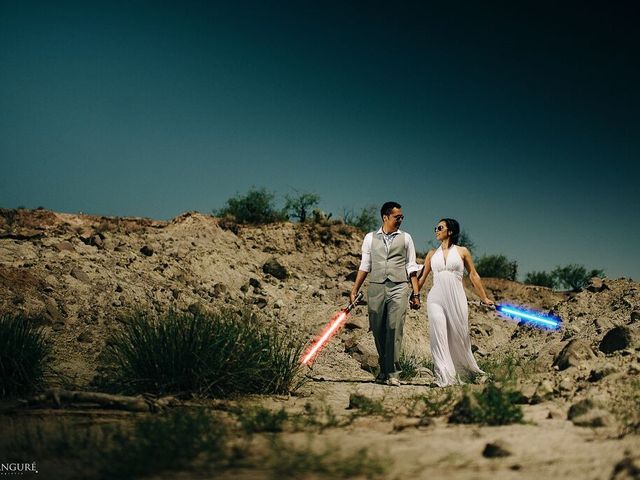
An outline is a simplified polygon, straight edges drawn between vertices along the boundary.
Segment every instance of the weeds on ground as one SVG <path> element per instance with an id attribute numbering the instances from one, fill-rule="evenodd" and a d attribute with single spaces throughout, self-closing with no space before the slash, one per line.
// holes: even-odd
<path id="1" fill-rule="evenodd" d="M 388 416 L 388 413 L 383 404 L 383 400 L 376 400 L 365 396 L 361 394 L 350 394 L 348 409 L 354 409 L 358 411 L 351 415 L 354 416 L 360 416 L 371 415 Z"/>
<path id="2" fill-rule="evenodd" d="M 243 436 L 223 423 L 220 416 L 198 409 L 173 411 L 163 416 L 148 416 L 125 427 L 111 424 L 87 427 L 65 421 L 50 423 L 47 428 L 12 428 L 11 445 L 2 445 L 9 461 L 24 462 L 37 458 L 41 475 L 47 476 L 47 472 L 56 471 L 56 478 L 92 480 L 107 478 L 114 480 L 124 480 L 160 474 L 164 472 L 185 472 L 214 475 L 239 467 L 270 471 L 274 478 L 298 478 L 310 474 L 326 479 L 361 477 L 373 479 L 382 478 L 389 463 L 363 448 L 352 454 L 342 454 L 339 447 L 328 445 L 321 449 L 312 448 L 310 436 L 307 446 L 302 448 L 284 443 L 277 433 L 270 436 L 267 448 L 257 448 L 252 440 L 255 432 L 270 430 L 259 428 L 257 420 L 250 428 L 243 427 L 247 435 Z M 275 425 L 276 431 L 283 416 L 277 412 L 269 416 L 270 420 L 262 422 L 262 427 Z"/>
<path id="3" fill-rule="evenodd" d="M 46 379 L 51 373 L 49 368 L 51 357 L 51 347 L 42 332 L 41 328 L 36 328 L 30 320 L 22 316 L 16 316 L 2 315 L 0 319 L 0 397 L 29 394 L 43 387 Z"/>
<path id="4" fill-rule="evenodd" d="M 462 398 L 454 407 L 449 419 L 449 423 L 458 423 L 467 424 L 476 423 L 486 425 L 505 425 L 513 423 L 521 423 L 523 419 L 523 414 L 521 406 L 515 403 L 519 397 L 519 393 L 508 389 L 499 387 L 493 383 L 488 383 L 481 392 L 470 392 L 467 388 Z"/>
<path id="5" fill-rule="evenodd" d="M 226 427 L 201 409 L 193 412 L 175 411 L 159 417 L 149 417 L 136 421 L 131 428 L 111 425 L 102 425 L 96 428 L 78 427 L 62 421 L 53 425 L 53 429 L 26 429 L 16 434 L 13 444 L 8 447 L 11 458 L 17 461 L 24 461 L 35 456 L 43 463 L 60 461 L 74 471 L 69 478 L 107 478 L 117 480 L 135 478 L 165 471 L 177 471 L 192 467 L 196 458 L 204 463 L 198 469 L 218 470 L 227 466 L 233 457 L 228 442 Z"/>
<path id="6" fill-rule="evenodd" d="M 478 365 L 487 375 L 490 381 L 506 384 L 514 384 L 519 379 L 527 377 L 531 369 L 528 361 L 515 354 L 509 352 L 504 354 L 498 354 L 494 356 L 485 358 L 479 361 Z"/>
<path id="7" fill-rule="evenodd" d="M 322 450 L 317 451 L 312 448 L 310 439 L 305 447 L 299 447 L 285 443 L 274 437 L 270 447 L 271 451 L 268 464 L 272 472 L 272 478 L 276 479 L 287 478 L 302 478 L 312 474 L 332 479 L 338 478 L 342 479 L 357 478 L 375 479 L 384 478 L 388 468 L 388 464 L 378 457 L 372 454 L 365 448 L 360 449 L 352 454 L 343 454 L 340 446 L 332 445 L 326 445 Z"/>
<path id="8" fill-rule="evenodd" d="M 289 415 L 283 407 L 280 411 L 274 412 L 262 406 L 243 410 L 239 409 L 233 411 L 241 426 L 245 433 L 249 434 L 265 432 L 274 433 L 283 431 L 285 422 L 289 420 Z"/>
<path id="9" fill-rule="evenodd" d="M 294 430 L 299 431 L 310 427 L 313 428 L 317 428 L 321 431 L 327 428 L 331 428 L 344 426 L 350 423 L 350 421 L 340 420 L 333 410 L 330 405 L 324 404 L 320 407 L 308 402 L 304 404 L 304 414 L 292 416 L 291 419 L 293 423 Z"/>
<path id="10" fill-rule="evenodd" d="M 418 415 L 422 417 L 437 417 L 450 414 L 460 397 L 459 393 L 451 388 L 441 388 L 437 389 L 430 389 L 424 394 L 414 396 L 409 399 L 408 410 L 411 415 Z"/>
<path id="11" fill-rule="evenodd" d="M 229 309 L 213 314 L 201 312 L 179 313 L 172 311 L 160 318 L 144 312 L 138 312 L 125 320 L 123 329 L 112 336 L 107 343 L 107 349 L 102 362 L 99 384 L 102 388 L 128 393 L 152 392 L 158 394 L 196 394 L 206 396 L 223 396 L 252 393 L 267 394 L 280 394 L 295 391 L 302 383 L 299 360 L 305 343 L 283 335 L 257 321 L 252 313 L 247 310 L 238 313 Z"/>
<path id="12" fill-rule="evenodd" d="M 400 380 L 409 380 L 418 376 L 420 368 L 427 368 L 433 371 L 433 362 L 413 355 L 407 355 L 403 352 L 399 361 L 399 367 L 401 371 L 400 376 Z"/>

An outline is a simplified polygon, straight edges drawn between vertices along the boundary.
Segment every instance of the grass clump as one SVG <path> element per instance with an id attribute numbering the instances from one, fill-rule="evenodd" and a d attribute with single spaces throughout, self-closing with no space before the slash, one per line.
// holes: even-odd
<path id="1" fill-rule="evenodd" d="M 348 409 L 357 409 L 360 415 L 375 415 L 386 416 L 387 412 L 383 404 L 382 400 L 376 400 L 360 394 L 352 393 L 350 396 Z"/>
<path id="2" fill-rule="evenodd" d="M 127 319 L 123 328 L 108 341 L 102 368 L 100 384 L 111 389 L 129 393 L 150 392 L 158 394 L 180 394 L 187 393 L 208 396 L 226 396 L 234 394 L 276 394 L 289 393 L 300 386 L 300 357 L 305 344 L 285 337 L 274 329 L 266 327 L 248 311 L 236 312 L 226 310 L 213 314 L 197 311 L 186 313 L 171 312 L 156 318 L 140 311 Z"/>
<path id="3" fill-rule="evenodd" d="M 525 360 L 521 357 L 510 352 L 500 355 L 498 355 L 478 361 L 478 365 L 487 375 L 489 379 L 494 382 L 500 382 L 504 384 L 515 384 L 516 380 L 526 378 L 531 370 Z"/>
<path id="4" fill-rule="evenodd" d="M 29 394 L 43 387 L 47 376 L 49 374 L 48 367 L 51 355 L 51 346 L 42 333 L 42 329 L 34 326 L 28 318 L 18 316 L 1 315 L 0 320 L 0 397 Z"/>
<path id="5" fill-rule="evenodd" d="M 414 355 L 408 355 L 403 352 L 399 360 L 400 378 L 402 380 L 410 380 L 418 376 L 421 370 L 425 368 L 433 372 L 434 368 L 433 360 L 418 357 Z"/>
<path id="6" fill-rule="evenodd" d="M 37 456 L 42 472 L 55 469 L 57 478 L 107 478 L 116 480 L 137 478 L 166 471 L 180 471 L 188 468 L 206 471 L 221 471 L 233 465 L 234 453 L 230 446 L 227 428 L 218 419 L 202 410 L 191 411 L 174 411 L 162 416 L 142 418 L 127 426 L 110 424 L 89 428 L 64 421 L 59 421 L 44 428 L 23 428 L 13 434 L 13 442 L 7 449 L 11 460 L 24 461 Z"/>
<path id="7" fill-rule="evenodd" d="M 238 410 L 234 412 L 241 426 L 245 433 L 249 434 L 265 432 L 274 433 L 284 431 L 284 424 L 290 417 L 283 407 L 280 411 L 274 412 L 262 406 L 259 406 L 248 410 Z"/>
<path id="8" fill-rule="evenodd" d="M 468 424 L 475 423 L 494 426 L 499 425 L 505 425 L 513 423 L 521 423 L 523 419 L 523 414 L 521 406 L 515 403 L 519 397 L 519 393 L 501 388 L 490 382 L 481 392 L 472 392 L 466 391 L 461 399 L 454 407 L 449 419 L 449 423 L 457 423 Z"/>
<path id="9" fill-rule="evenodd" d="M 333 445 L 326 445 L 321 451 L 314 451 L 309 442 L 306 447 L 298 447 L 284 443 L 280 439 L 274 438 L 271 445 L 271 457 L 267 460 L 274 479 L 289 478 L 307 478 L 312 475 L 322 478 L 339 479 L 362 478 L 373 480 L 385 477 L 388 470 L 387 463 L 364 447 L 351 454 L 340 453 L 341 447 Z"/>
<path id="10" fill-rule="evenodd" d="M 409 400 L 408 410 L 414 414 L 418 414 L 422 417 L 437 417 L 450 414 L 459 398 L 459 395 L 450 388 L 442 389 L 430 389 L 424 394 L 413 396 Z"/>

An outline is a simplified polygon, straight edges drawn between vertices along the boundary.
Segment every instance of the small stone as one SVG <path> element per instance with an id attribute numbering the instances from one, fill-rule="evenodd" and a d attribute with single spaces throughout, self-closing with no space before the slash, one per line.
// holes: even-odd
<path id="1" fill-rule="evenodd" d="M 631 312 L 630 317 L 629 323 L 634 323 L 640 321 L 640 311 L 634 310 L 636 311 Z"/>
<path id="2" fill-rule="evenodd" d="M 89 343 L 93 341 L 93 337 L 90 332 L 86 331 L 80 334 L 77 339 L 80 342 L 85 343 Z"/>
<path id="3" fill-rule="evenodd" d="M 256 288 L 261 288 L 261 284 L 259 280 L 254 278 L 250 278 L 249 283 L 250 286 Z"/>
<path id="4" fill-rule="evenodd" d="M 284 302 L 280 299 L 279 299 L 274 302 L 274 308 L 279 309 L 283 308 L 284 306 Z"/>
<path id="5" fill-rule="evenodd" d="M 90 283 L 91 281 L 88 275 L 79 267 L 74 267 L 71 272 L 71 276 L 82 282 L 86 283 Z"/>
<path id="6" fill-rule="evenodd" d="M 589 291 L 594 293 L 601 292 L 601 291 L 609 289 L 605 282 L 602 278 L 597 277 L 593 277 L 590 281 L 590 284 L 585 288 Z"/>
<path id="7" fill-rule="evenodd" d="M 588 378 L 589 382 L 596 382 L 600 380 L 606 376 L 617 371 L 617 370 L 612 364 L 608 363 L 602 366 L 592 369 Z"/>
<path id="8" fill-rule="evenodd" d="M 263 266 L 263 271 L 265 274 L 269 274 L 280 280 L 285 280 L 289 275 L 287 270 L 276 258 L 272 258 L 266 262 Z"/>
<path id="9" fill-rule="evenodd" d="M 507 445 L 504 441 L 498 440 L 498 441 L 487 443 L 482 453 L 483 456 L 487 458 L 493 458 L 506 457 L 512 455 L 511 451 Z"/>
<path id="10" fill-rule="evenodd" d="M 60 252 L 67 251 L 73 252 L 75 249 L 72 244 L 68 241 L 62 241 L 54 245 L 54 248 Z"/>
<path id="11" fill-rule="evenodd" d="M 623 350 L 631 346 L 632 338 L 629 328 L 622 326 L 618 326 L 608 331 L 603 338 L 599 346 L 600 351 L 606 354 L 612 353 L 619 350 Z"/>
<path id="12" fill-rule="evenodd" d="M 577 367 L 585 360 L 589 360 L 594 358 L 594 354 L 589 344 L 580 339 L 573 339 L 562 349 L 556 358 L 553 365 L 558 367 L 559 370 L 564 370 L 572 366 Z"/>
<path id="13" fill-rule="evenodd" d="M 140 253 L 141 253 L 146 256 L 151 256 L 155 253 L 154 252 L 153 248 L 152 248 L 147 245 L 145 245 L 140 249 Z"/>

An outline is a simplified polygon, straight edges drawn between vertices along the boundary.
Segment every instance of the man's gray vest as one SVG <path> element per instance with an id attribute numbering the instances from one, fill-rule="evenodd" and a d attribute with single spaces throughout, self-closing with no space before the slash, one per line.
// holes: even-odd
<path id="1" fill-rule="evenodd" d="M 387 279 L 393 282 L 400 283 L 409 281 L 406 269 L 405 233 L 401 232 L 397 234 L 391 243 L 388 252 L 385 246 L 382 233 L 374 232 L 373 234 L 371 252 L 371 260 L 372 264 L 369 279 L 369 283 L 384 283 Z"/>

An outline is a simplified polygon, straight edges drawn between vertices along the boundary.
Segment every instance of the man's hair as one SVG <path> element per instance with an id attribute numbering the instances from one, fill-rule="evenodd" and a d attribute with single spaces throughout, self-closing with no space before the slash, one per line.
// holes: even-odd
<path id="1" fill-rule="evenodd" d="M 390 215 L 393 209 L 396 208 L 401 208 L 400 204 L 396 202 L 387 202 L 382 205 L 380 212 L 382 217 Z"/>

